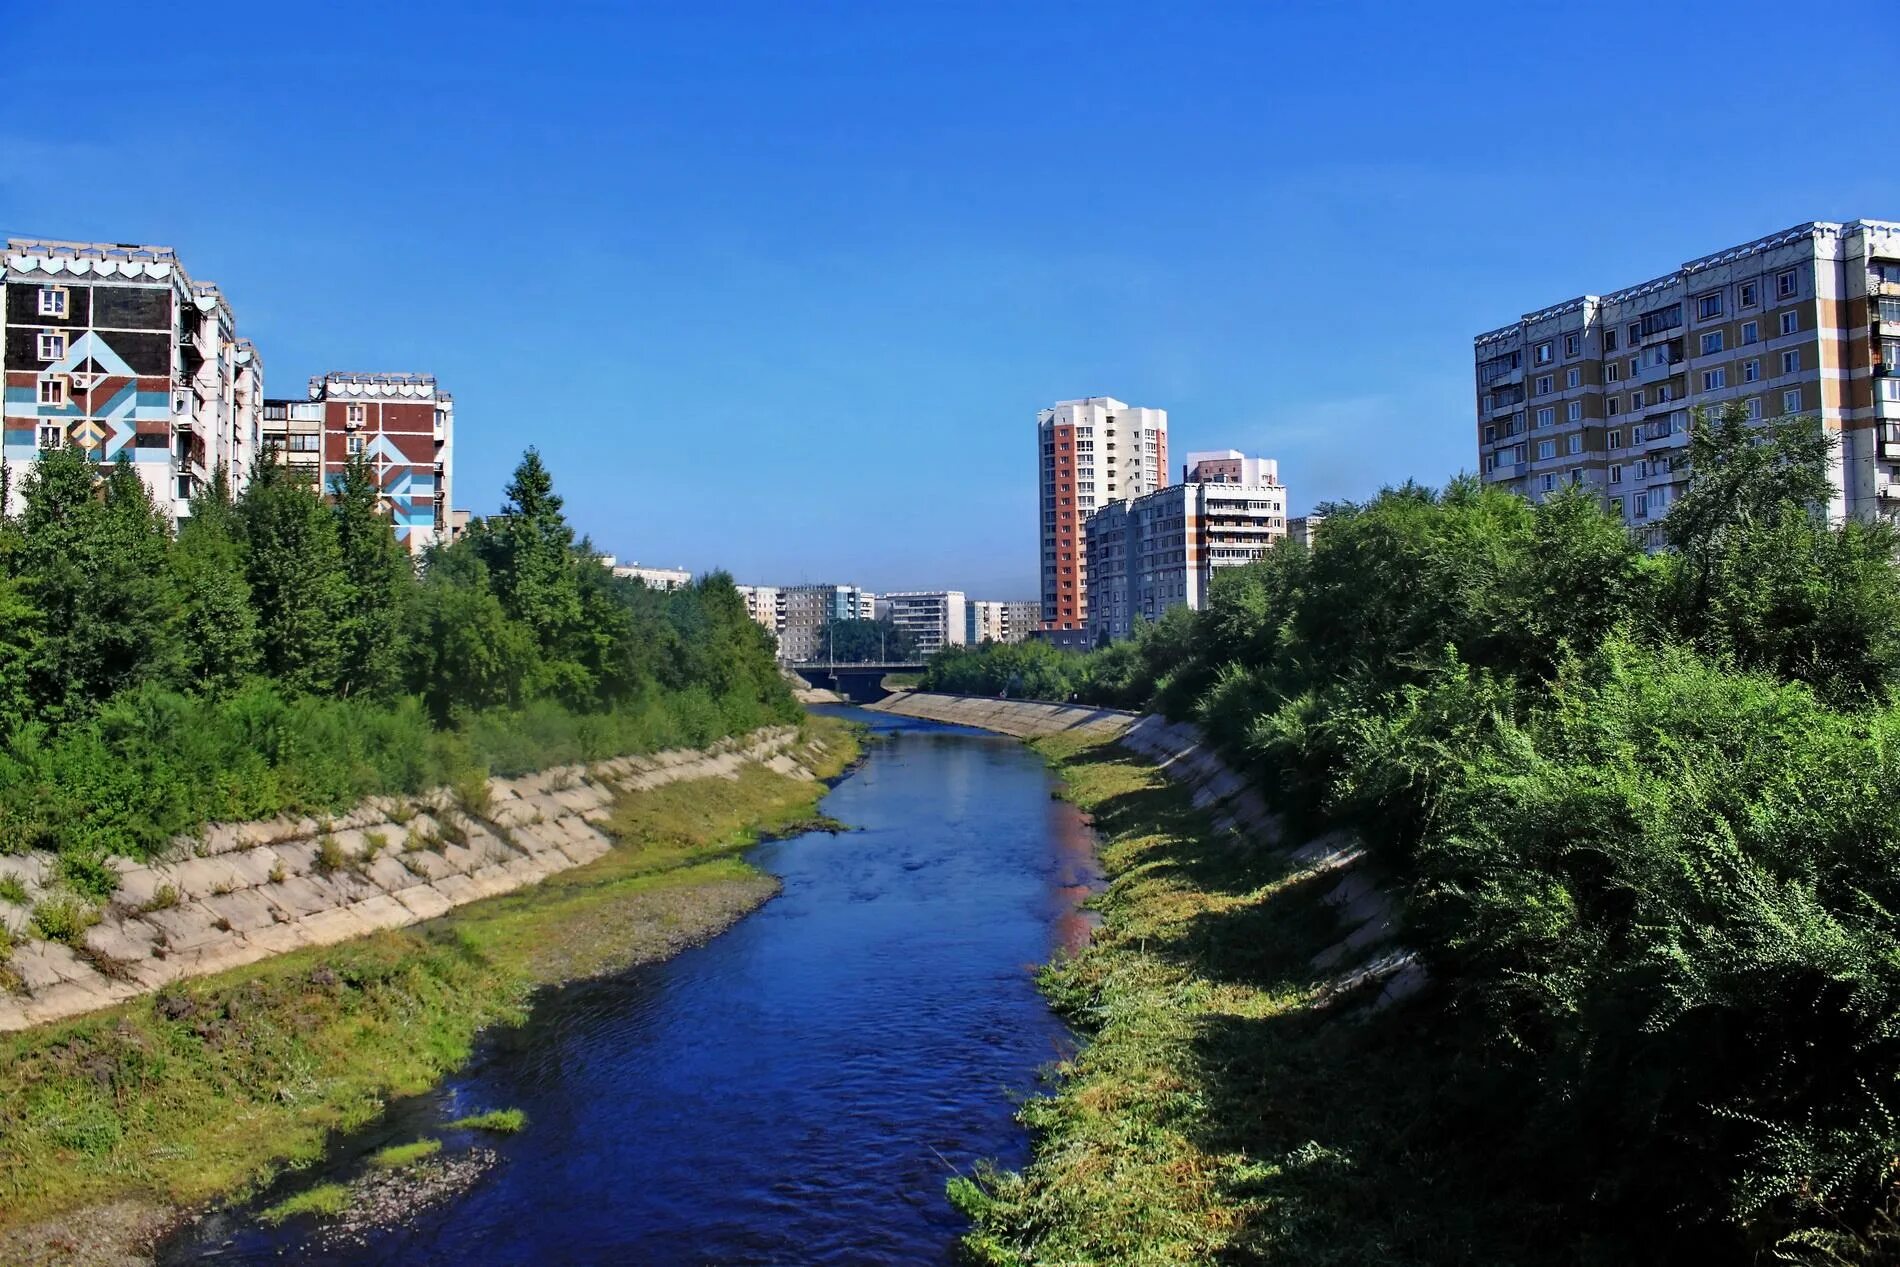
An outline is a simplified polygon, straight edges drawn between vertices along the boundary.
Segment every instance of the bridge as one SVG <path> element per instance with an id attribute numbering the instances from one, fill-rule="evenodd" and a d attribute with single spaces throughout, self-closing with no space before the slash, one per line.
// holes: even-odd
<path id="1" fill-rule="evenodd" d="M 815 687 L 832 690 L 856 702 L 870 702 L 883 698 L 889 693 L 882 685 L 883 677 L 893 673 L 922 673 L 926 666 L 921 660 L 890 662 L 853 662 L 815 661 L 791 663 L 785 666 Z"/>

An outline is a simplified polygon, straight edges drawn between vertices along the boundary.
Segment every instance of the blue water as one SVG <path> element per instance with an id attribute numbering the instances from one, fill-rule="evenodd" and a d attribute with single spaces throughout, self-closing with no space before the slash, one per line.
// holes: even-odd
<path id="1" fill-rule="evenodd" d="M 1069 1051 L 1068 1035 L 1033 987 L 1032 967 L 1087 935 L 1077 904 L 1097 880 L 1090 836 L 1070 805 L 1054 799 L 1043 764 L 1014 740 L 854 711 L 885 736 L 822 805 L 853 832 L 804 835 L 756 847 L 751 861 L 783 879 L 783 894 L 718 938 L 671 961 L 544 993 L 524 1027 L 494 1033 L 463 1072 L 435 1093 L 393 1107 L 386 1120 L 339 1145 L 321 1176 L 304 1175 L 264 1196 L 270 1201 L 322 1178 L 348 1178 L 375 1147 L 416 1138 L 463 1112 L 512 1105 L 528 1112 L 528 1130 L 499 1140 L 444 1134 L 446 1153 L 479 1142 L 501 1157 L 471 1190 L 359 1245 L 323 1247 L 322 1224 L 302 1219 L 269 1231 L 238 1209 L 204 1219 L 167 1248 L 163 1261 L 366 1263 L 910 1264 L 947 1262 L 963 1223 L 944 1199 L 945 1180 L 985 1156 L 1020 1164 L 1028 1146 L 1012 1108 L 1037 1086 L 1038 1069 Z"/>

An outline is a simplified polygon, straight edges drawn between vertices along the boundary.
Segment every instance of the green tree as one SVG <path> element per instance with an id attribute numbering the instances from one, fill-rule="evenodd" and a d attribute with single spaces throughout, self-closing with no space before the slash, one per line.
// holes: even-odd
<path id="1" fill-rule="evenodd" d="M 314 491 L 290 477 L 285 467 L 267 456 L 256 463 L 250 483 L 237 505 L 245 548 L 246 573 L 256 604 L 263 668 L 291 691 L 316 694 L 334 690 L 341 671 L 343 621 L 349 590 L 342 563 L 335 516 Z"/>
<path id="2" fill-rule="evenodd" d="M 341 642 L 337 694 L 383 696 L 394 688 L 402 672 L 399 633 L 403 607 L 415 575 L 384 508 L 381 489 L 366 459 L 359 455 L 351 459 L 333 487 L 332 504 L 346 590 L 343 620 L 338 634 Z"/>
<path id="3" fill-rule="evenodd" d="M 554 650 L 579 621 L 581 605 L 574 534 L 563 513 L 563 499 L 554 492 L 552 477 L 532 446 L 524 454 L 504 492 L 506 499 L 500 514 L 485 522 L 474 538 L 477 550 L 489 569 L 493 591 L 510 617 L 530 628 L 544 651 Z"/>
<path id="4" fill-rule="evenodd" d="M 214 694 L 225 694 L 259 666 L 259 632 L 236 511 L 232 502 L 227 471 L 221 464 L 210 482 L 192 499 L 190 516 L 181 527 L 171 560 L 183 603 L 182 632 L 185 677 L 196 689 Z"/>
<path id="5" fill-rule="evenodd" d="M 40 635 L 35 641 L 28 687 L 50 721 L 59 721 L 89 713 L 114 692 L 143 683 L 174 682 L 183 671 L 183 652 L 179 632 L 182 610 L 169 565 L 170 542 L 165 525 L 139 476 L 122 454 L 103 483 L 90 460 L 76 448 L 44 454 L 26 478 L 16 564 L 26 598 L 41 616 Z"/>
<path id="6" fill-rule="evenodd" d="M 448 725 L 459 711 L 520 705 L 534 692 L 540 661 L 532 632 L 509 617 L 491 588 L 487 565 L 464 543 L 430 552 L 421 583 L 412 591 L 402 644 L 410 689 L 421 697 L 437 725 Z"/>

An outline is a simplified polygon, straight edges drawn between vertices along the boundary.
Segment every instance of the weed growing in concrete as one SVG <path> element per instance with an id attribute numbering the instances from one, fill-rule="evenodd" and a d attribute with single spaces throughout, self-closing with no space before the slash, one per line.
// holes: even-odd
<path id="1" fill-rule="evenodd" d="M 272 883 L 283 883 L 287 877 L 287 872 L 283 861 L 280 857 L 273 865 L 268 875 L 268 880 Z"/>
<path id="2" fill-rule="evenodd" d="M 150 899 L 135 908 L 136 913 L 145 914 L 173 908 L 179 905 L 182 899 L 180 892 L 174 884 L 168 882 L 158 885 Z"/>
<path id="3" fill-rule="evenodd" d="M 100 915 L 94 905 L 75 894 L 63 892 L 46 896 L 33 908 L 32 921 L 34 927 L 41 937 L 71 945 L 79 942 L 85 931 L 99 922 Z"/>
<path id="4" fill-rule="evenodd" d="M 366 862 L 372 860 L 381 853 L 388 843 L 387 834 L 380 831 L 365 832 L 365 845 L 364 858 Z"/>
<path id="5" fill-rule="evenodd" d="M 409 1144 L 387 1147 L 374 1154 L 370 1159 L 371 1165 L 384 1169 L 396 1169 L 408 1166 L 432 1156 L 441 1150 L 441 1143 L 438 1139 L 424 1138 Z"/>
<path id="6" fill-rule="evenodd" d="M 342 848 L 332 835 L 326 832 L 319 838 L 315 864 L 320 875 L 329 876 L 344 868 L 348 863 L 348 859 Z"/>
<path id="7" fill-rule="evenodd" d="M 508 1134 L 517 1133 L 525 1127 L 527 1121 L 525 1113 L 516 1107 L 462 1117 L 446 1124 L 449 1130 L 476 1130 Z"/>
<path id="8" fill-rule="evenodd" d="M 389 820 L 396 825 L 405 826 L 415 818 L 418 812 L 416 806 L 409 802 L 397 802 L 390 807 L 388 811 Z"/>
<path id="9" fill-rule="evenodd" d="M 350 1204 L 349 1190 L 343 1184 L 329 1183 L 315 1187 L 269 1207 L 261 1212 L 258 1218 L 274 1227 L 294 1216 L 304 1214 L 330 1216 L 342 1213 Z"/>
<path id="10" fill-rule="evenodd" d="M 463 812 L 473 817 L 484 818 L 491 812 L 493 801 L 492 793 L 485 770 L 476 768 L 459 775 L 451 785 L 456 803 Z"/>

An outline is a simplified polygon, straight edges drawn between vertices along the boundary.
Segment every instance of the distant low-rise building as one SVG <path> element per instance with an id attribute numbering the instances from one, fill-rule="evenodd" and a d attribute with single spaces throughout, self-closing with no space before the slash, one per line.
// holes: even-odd
<path id="1" fill-rule="evenodd" d="M 1324 520 L 1324 515 L 1310 514 L 1305 516 L 1292 517 L 1287 520 L 1287 535 L 1290 540 L 1296 541 L 1309 548 L 1313 545 L 1315 534 Z"/>
<path id="2" fill-rule="evenodd" d="M 686 588 L 692 583 L 693 575 L 688 569 L 649 567 L 636 563 L 626 564 L 615 564 L 610 558 L 608 562 L 613 575 L 620 578 L 638 580 L 650 588 L 669 591 Z"/>
<path id="3" fill-rule="evenodd" d="M 966 605 L 965 641 L 972 646 L 983 642 L 1008 643 L 1022 642 L 1040 625 L 1041 605 L 1038 601 L 967 600 Z"/>
<path id="4" fill-rule="evenodd" d="M 1214 478 L 1165 487 L 1141 497 L 1112 502 L 1096 511 L 1085 524 L 1089 564 L 1089 630 L 1095 640 L 1128 638 L 1138 617 L 1152 621 L 1172 606 L 1204 607 L 1213 570 L 1251 562 L 1287 535 L 1286 490 L 1278 481 L 1277 464 L 1267 459 L 1249 459 L 1228 451 L 1203 457 L 1211 463 L 1206 472 Z M 1189 461 L 1189 477 L 1197 472 L 1197 463 Z"/>

